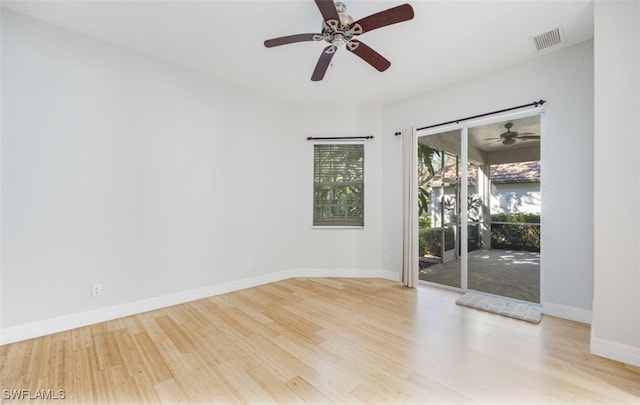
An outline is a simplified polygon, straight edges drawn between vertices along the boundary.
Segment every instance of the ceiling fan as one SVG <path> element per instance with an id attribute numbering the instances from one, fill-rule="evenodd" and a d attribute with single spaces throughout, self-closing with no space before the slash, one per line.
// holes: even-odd
<path id="1" fill-rule="evenodd" d="M 297 42 L 314 41 L 326 41 L 329 45 L 322 51 L 311 77 L 311 81 L 319 81 L 323 79 L 332 59 L 339 47 L 344 45 L 347 50 L 359 57 L 381 72 L 389 68 L 391 63 L 377 52 L 362 42 L 355 38 L 364 33 L 386 26 L 410 20 L 414 17 L 413 9 L 408 3 L 398 6 L 367 16 L 356 21 L 346 13 L 346 7 L 343 3 L 330 0 L 314 0 L 323 18 L 321 33 L 304 33 L 275 38 L 264 41 L 264 45 L 269 48 Z"/>
<path id="2" fill-rule="evenodd" d="M 504 127 L 508 130 L 500 135 L 499 138 L 490 138 L 486 140 L 495 140 L 503 145 L 508 146 L 515 144 L 517 141 L 530 140 L 540 140 L 540 135 L 531 132 L 519 133 L 516 131 L 512 131 L 513 123 L 509 121 Z"/>

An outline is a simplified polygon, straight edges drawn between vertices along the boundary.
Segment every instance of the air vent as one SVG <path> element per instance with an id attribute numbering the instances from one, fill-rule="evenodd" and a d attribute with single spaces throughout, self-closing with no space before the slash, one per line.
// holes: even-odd
<path id="1" fill-rule="evenodd" d="M 561 26 L 542 34 L 537 35 L 532 38 L 533 45 L 536 51 L 539 52 L 559 45 L 564 42 L 564 34 Z"/>

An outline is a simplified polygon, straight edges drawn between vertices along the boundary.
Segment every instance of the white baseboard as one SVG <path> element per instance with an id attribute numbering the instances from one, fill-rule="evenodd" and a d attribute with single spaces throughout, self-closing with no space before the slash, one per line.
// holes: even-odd
<path id="1" fill-rule="evenodd" d="M 290 277 L 334 277 L 357 278 L 381 278 L 396 281 L 399 279 L 398 273 L 391 271 L 379 269 L 318 269 L 302 268 L 290 271 L 294 274 Z"/>
<path id="2" fill-rule="evenodd" d="M 546 302 L 542 304 L 543 310 L 543 314 L 544 314 L 570 320 L 583 323 L 591 324 L 592 320 L 592 311 L 580 308 L 558 304 Z"/>
<path id="3" fill-rule="evenodd" d="M 401 282 L 401 280 L 400 273 L 394 271 L 386 270 L 382 270 L 382 274 L 381 278 L 393 281 Z"/>
<path id="4" fill-rule="evenodd" d="M 119 318 L 183 303 L 265 284 L 295 277 L 336 277 L 359 278 L 382 278 L 396 281 L 399 277 L 395 272 L 378 269 L 293 269 L 204 287 L 108 307 L 63 316 L 5 328 L 0 330 L 0 345 L 16 342 Z"/>
<path id="5" fill-rule="evenodd" d="M 592 332 L 590 343 L 590 349 L 591 353 L 600 356 L 610 359 L 615 360 L 638 367 L 640 367 L 640 347 L 636 347 L 629 345 L 623 344 L 605 339 L 595 337 Z"/>

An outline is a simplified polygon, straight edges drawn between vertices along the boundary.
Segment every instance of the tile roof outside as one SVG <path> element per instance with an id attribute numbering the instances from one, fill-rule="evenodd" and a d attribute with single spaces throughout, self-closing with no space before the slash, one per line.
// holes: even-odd
<path id="1" fill-rule="evenodd" d="M 492 182 L 495 183 L 515 183 L 538 182 L 540 181 L 540 161 L 531 161 L 527 162 L 510 163 L 493 165 L 492 164 L 490 173 Z"/>

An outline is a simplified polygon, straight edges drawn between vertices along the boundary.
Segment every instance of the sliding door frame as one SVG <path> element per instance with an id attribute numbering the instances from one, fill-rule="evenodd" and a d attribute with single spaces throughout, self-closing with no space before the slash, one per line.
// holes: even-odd
<path id="1" fill-rule="evenodd" d="M 460 201 L 467 201 L 468 193 L 468 179 L 467 166 L 469 162 L 468 155 L 468 130 L 475 127 L 522 118 L 540 115 L 540 161 L 544 159 L 545 128 L 544 121 L 544 107 L 532 107 L 520 111 L 494 115 L 466 121 L 456 124 L 447 125 L 416 131 L 416 139 L 445 132 L 459 130 L 461 131 L 461 162 L 460 197 Z M 457 290 L 468 291 L 468 225 L 468 209 L 467 204 L 460 204 L 460 243 L 461 273 L 460 288 L 450 287 Z M 544 302 L 544 267 L 541 253 L 540 268 L 540 303 Z M 541 207 L 545 201 L 544 196 L 545 184 L 544 165 L 541 165 L 540 191 L 541 197 Z M 542 253 L 544 244 L 544 220 L 541 216 L 541 231 L 540 244 Z"/>

